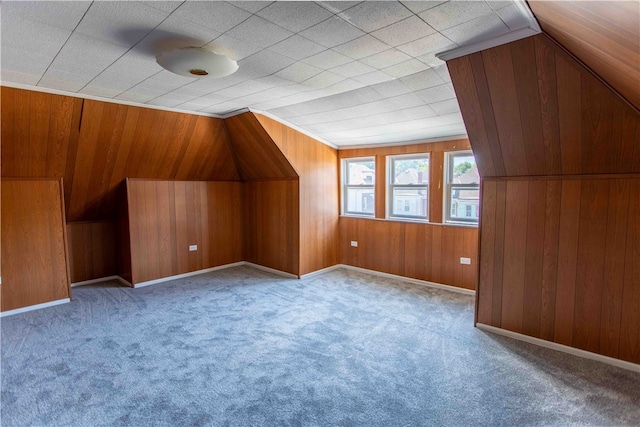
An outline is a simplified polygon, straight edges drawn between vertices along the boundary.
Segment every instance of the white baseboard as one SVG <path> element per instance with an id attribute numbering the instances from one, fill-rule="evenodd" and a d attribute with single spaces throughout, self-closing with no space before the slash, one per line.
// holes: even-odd
<path id="1" fill-rule="evenodd" d="M 311 277 L 329 272 L 343 267 L 345 266 L 342 264 L 337 264 L 332 266 L 331 266 L 318 270 L 300 276 L 300 279 L 305 279 Z"/>
<path id="2" fill-rule="evenodd" d="M 0 313 L 0 317 L 4 317 L 22 313 L 40 309 L 54 306 L 70 302 L 70 298 L 65 298 L 63 299 L 57 300 L 44 303 L 38 304 L 6 311 Z"/>
<path id="3" fill-rule="evenodd" d="M 379 276 L 381 277 L 394 279 L 432 288 L 450 291 L 467 295 L 475 295 L 475 291 L 473 290 L 462 288 L 454 286 L 441 284 L 433 282 L 421 280 L 393 274 L 376 271 L 344 264 L 339 264 L 333 267 L 339 268 L 343 268 Z"/>
<path id="4" fill-rule="evenodd" d="M 139 288 L 161 283 L 174 280 L 188 277 L 202 274 L 218 270 L 239 266 L 245 265 L 247 262 L 242 261 L 240 262 L 232 263 L 191 272 L 161 278 L 143 282 L 138 283 L 133 286 L 135 288 Z M 121 279 L 123 282 L 128 283 L 123 279 Z"/>
<path id="5" fill-rule="evenodd" d="M 533 344 L 543 347 L 566 353 L 580 357 L 597 361 L 625 369 L 640 373 L 640 365 L 633 363 L 595 353 L 556 343 L 514 332 L 477 322 L 476 327 L 481 330 L 503 336 Z"/>
<path id="6" fill-rule="evenodd" d="M 84 281 L 73 283 L 71 285 L 72 288 L 87 285 L 113 280 L 123 280 L 120 276 L 114 275 L 112 276 L 108 276 L 100 278 L 92 279 Z"/>
<path id="7" fill-rule="evenodd" d="M 275 269 L 260 265 L 252 263 L 247 261 L 242 262 L 238 264 L 245 265 L 246 265 L 263 271 L 282 276 L 287 278 L 291 278 L 298 279 L 298 276 L 294 274 Z"/>

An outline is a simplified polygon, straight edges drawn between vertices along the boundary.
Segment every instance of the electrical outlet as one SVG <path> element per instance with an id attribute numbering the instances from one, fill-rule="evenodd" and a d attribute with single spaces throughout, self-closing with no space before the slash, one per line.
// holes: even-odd
<path id="1" fill-rule="evenodd" d="M 190 245 L 189 247 L 189 251 L 196 251 L 198 250 L 198 246 L 196 245 Z"/>
<path id="2" fill-rule="evenodd" d="M 354 247 L 358 247 L 358 242 L 356 241 L 351 241 L 351 246 Z"/>
<path id="3" fill-rule="evenodd" d="M 460 264 L 469 265 L 471 265 L 471 259 L 466 257 L 461 257 L 460 260 Z"/>

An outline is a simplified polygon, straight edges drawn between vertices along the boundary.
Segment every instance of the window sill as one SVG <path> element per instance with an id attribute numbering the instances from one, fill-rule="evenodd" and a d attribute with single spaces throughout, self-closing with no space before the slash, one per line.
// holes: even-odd
<path id="1" fill-rule="evenodd" d="M 367 216 L 345 215 L 343 214 L 338 216 L 341 218 L 361 219 L 378 221 L 391 222 L 406 223 L 421 224 L 435 226 L 455 227 L 470 228 L 478 228 L 478 224 L 459 223 L 449 222 L 442 223 L 425 221 L 426 220 L 397 219 L 399 218 L 378 218 L 371 216 Z"/>

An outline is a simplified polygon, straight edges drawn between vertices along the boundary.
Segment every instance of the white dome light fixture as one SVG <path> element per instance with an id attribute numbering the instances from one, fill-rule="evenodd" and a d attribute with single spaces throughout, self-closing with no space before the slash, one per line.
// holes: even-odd
<path id="1" fill-rule="evenodd" d="M 159 54 L 156 58 L 158 64 L 169 71 L 182 76 L 199 78 L 206 77 L 221 78 L 234 73 L 238 68 L 237 62 L 225 56 L 203 48 L 195 47 L 186 47 L 173 50 Z"/>

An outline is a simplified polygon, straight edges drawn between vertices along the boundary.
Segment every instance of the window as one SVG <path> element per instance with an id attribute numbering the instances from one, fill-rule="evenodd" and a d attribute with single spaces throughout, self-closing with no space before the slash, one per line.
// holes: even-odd
<path id="1" fill-rule="evenodd" d="M 389 203 L 388 212 L 388 216 L 392 218 L 404 218 L 426 220 L 428 219 L 429 154 L 419 154 L 415 155 L 389 156 L 389 167 L 388 182 L 389 188 L 388 197 Z"/>
<path id="2" fill-rule="evenodd" d="M 362 215 L 373 216 L 375 211 L 375 160 L 373 156 L 369 158 L 347 159 L 343 161 L 342 177 L 343 175 L 343 214 L 348 215 Z"/>
<path id="3" fill-rule="evenodd" d="M 479 175 L 472 151 L 448 152 L 446 158 L 446 162 L 447 166 L 445 180 L 446 185 L 445 192 L 445 201 L 446 205 L 445 212 L 447 213 L 446 222 L 452 222 L 477 224 L 479 212 Z"/>

